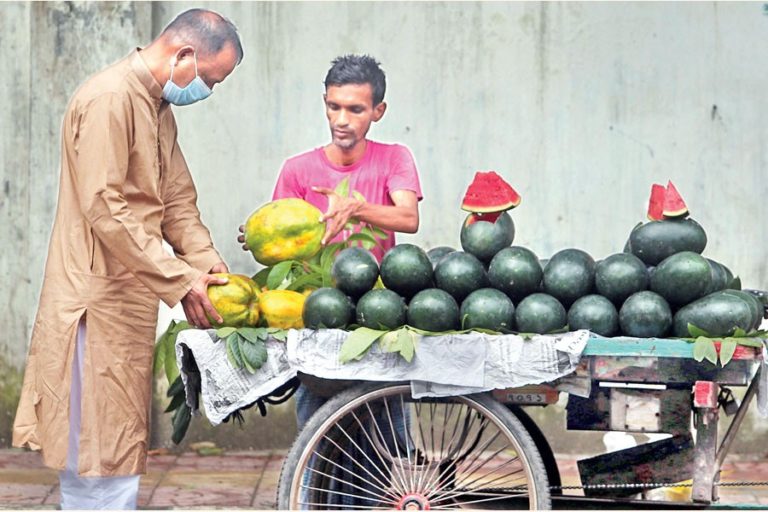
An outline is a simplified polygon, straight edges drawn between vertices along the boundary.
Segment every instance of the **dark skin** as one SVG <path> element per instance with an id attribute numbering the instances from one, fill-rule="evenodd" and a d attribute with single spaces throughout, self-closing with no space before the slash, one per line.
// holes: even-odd
<path id="1" fill-rule="evenodd" d="M 173 82 L 180 87 L 186 87 L 195 77 L 195 58 L 197 61 L 197 72 L 211 90 L 232 72 L 237 64 L 237 54 L 233 45 L 226 45 L 216 54 L 197 53 L 193 46 L 172 36 L 167 35 L 160 37 L 139 52 L 154 78 L 160 84 L 165 84 L 170 77 L 173 62 Z M 227 280 L 211 275 L 217 273 L 228 273 L 228 267 L 223 261 L 211 267 L 208 274 L 202 274 L 192 287 L 180 301 L 189 324 L 201 328 L 212 328 L 208 316 L 222 323 L 222 318 L 208 299 L 207 287 L 212 284 L 226 284 Z"/>
<path id="2" fill-rule="evenodd" d="M 367 144 L 365 137 L 372 123 L 380 121 L 386 110 L 386 103 L 382 102 L 374 106 L 372 86 L 366 83 L 328 87 L 324 96 L 325 109 L 333 141 L 324 147 L 324 152 L 330 161 L 339 165 L 349 165 L 358 161 L 364 156 Z M 352 197 L 342 197 L 330 189 L 313 186 L 313 190 L 328 197 L 328 209 L 320 219 L 326 223 L 326 231 L 322 243 L 326 244 L 342 231 L 350 220 L 355 219 L 383 229 L 406 233 L 416 233 L 419 224 L 418 200 L 415 192 L 407 190 L 393 191 L 390 196 L 394 206 L 371 204 Z M 237 237 L 244 250 L 248 250 L 243 234 Z M 241 234 L 244 230 L 242 224 L 239 228 Z"/>

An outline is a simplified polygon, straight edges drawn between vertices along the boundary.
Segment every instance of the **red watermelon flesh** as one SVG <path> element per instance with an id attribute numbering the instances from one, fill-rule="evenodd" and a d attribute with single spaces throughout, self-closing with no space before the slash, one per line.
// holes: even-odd
<path id="1" fill-rule="evenodd" d="M 664 201 L 666 193 L 666 189 L 663 185 L 653 184 L 649 201 L 647 217 L 652 221 L 658 221 L 663 219 Z"/>
<path id="2" fill-rule="evenodd" d="M 688 209 L 684 201 L 670 180 L 666 188 L 666 193 L 664 197 L 663 210 L 663 216 L 666 218 L 673 218 L 682 217 L 688 214 Z"/>
<path id="3" fill-rule="evenodd" d="M 502 212 L 514 208 L 520 204 L 521 198 L 519 194 L 505 181 L 494 171 L 483 172 L 477 171 L 473 181 L 469 186 L 462 202 L 461 209 L 475 213 L 485 213 Z"/>

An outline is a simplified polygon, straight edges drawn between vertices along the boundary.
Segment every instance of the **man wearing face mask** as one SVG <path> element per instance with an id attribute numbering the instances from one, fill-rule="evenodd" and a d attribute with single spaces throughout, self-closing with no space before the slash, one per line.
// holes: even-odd
<path id="1" fill-rule="evenodd" d="M 196 327 L 210 327 L 209 317 L 221 320 L 205 294 L 208 285 L 226 282 L 210 274 L 228 271 L 199 215 L 195 188 L 177 140 L 177 129 L 170 105 L 188 105 L 208 97 L 216 84 L 226 79 L 244 55 L 236 29 L 230 21 L 211 11 L 196 9 L 184 12 L 171 22 L 155 41 L 88 79 L 72 96 L 63 120 L 59 197 L 42 288 L 13 435 L 13 444 L 42 451 L 45 465 L 60 470 L 61 504 L 63 509 L 135 509 L 140 475 L 146 472 L 154 335 L 156 330 L 158 298 L 172 307 L 181 300 L 187 319 Z M 173 248 L 176 258 L 163 250 L 163 239 Z"/>

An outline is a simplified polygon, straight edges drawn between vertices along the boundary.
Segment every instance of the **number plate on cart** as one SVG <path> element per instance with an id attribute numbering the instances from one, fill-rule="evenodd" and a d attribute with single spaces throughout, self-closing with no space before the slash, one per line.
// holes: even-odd
<path id="1" fill-rule="evenodd" d="M 515 404 L 538 405 L 545 405 L 557 403 L 559 396 L 559 392 L 552 387 L 543 385 L 532 385 L 515 388 L 511 388 L 493 391 L 493 396 L 499 401 L 503 403 Z"/>

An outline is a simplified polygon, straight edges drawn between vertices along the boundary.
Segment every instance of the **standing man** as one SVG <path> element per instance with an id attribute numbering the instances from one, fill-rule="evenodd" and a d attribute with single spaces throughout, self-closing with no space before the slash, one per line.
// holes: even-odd
<path id="1" fill-rule="evenodd" d="M 171 307 L 181 300 L 188 320 L 197 327 L 211 327 L 205 313 L 220 319 L 207 298 L 207 285 L 226 282 L 209 274 L 229 271 L 213 245 L 196 205 L 196 191 L 177 139 L 177 128 L 170 105 L 188 105 L 208 97 L 216 84 L 224 80 L 241 60 L 244 53 L 234 24 L 213 11 L 194 9 L 178 15 L 152 43 L 88 79 L 71 98 L 63 122 L 59 197 L 39 304 L 13 434 L 13 446 L 41 449 L 45 465 L 60 470 L 62 509 L 135 509 L 140 475 L 146 472 L 153 354 L 158 298 Z M 162 240 L 169 242 L 178 259 L 164 252 Z"/>
<path id="2" fill-rule="evenodd" d="M 384 144 L 365 138 L 372 124 L 383 117 L 387 106 L 384 100 L 386 85 L 385 76 L 376 60 L 366 55 L 345 55 L 335 59 L 325 78 L 324 104 L 331 134 L 331 143 L 288 159 L 281 169 L 273 194 L 273 200 L 284 198 L 302 198 L 325 212 L 326 232 L 322 244 L 343 240 L 342 231 L 349 220 L 357 219 L 387 231 L 389 237 L 371 251 L 380 261 L 385 251 L 396 244 L 394 232 L 415 233 L 419 225 L 418 202 L 422 197 L 418 173 L 412 155 L 406 147 L 398 144 Z M 296 392 L 298 425 L 301 429 L 309 418 L 326 400 L 301 387 Z M 334 192 L 334 187 L 345 178 L 349 178 L 350 189 L 363 194 L 365 201 L 351 197 L 342 197 Z M 244 242 L 242 235 L 237 240 Z"/>

